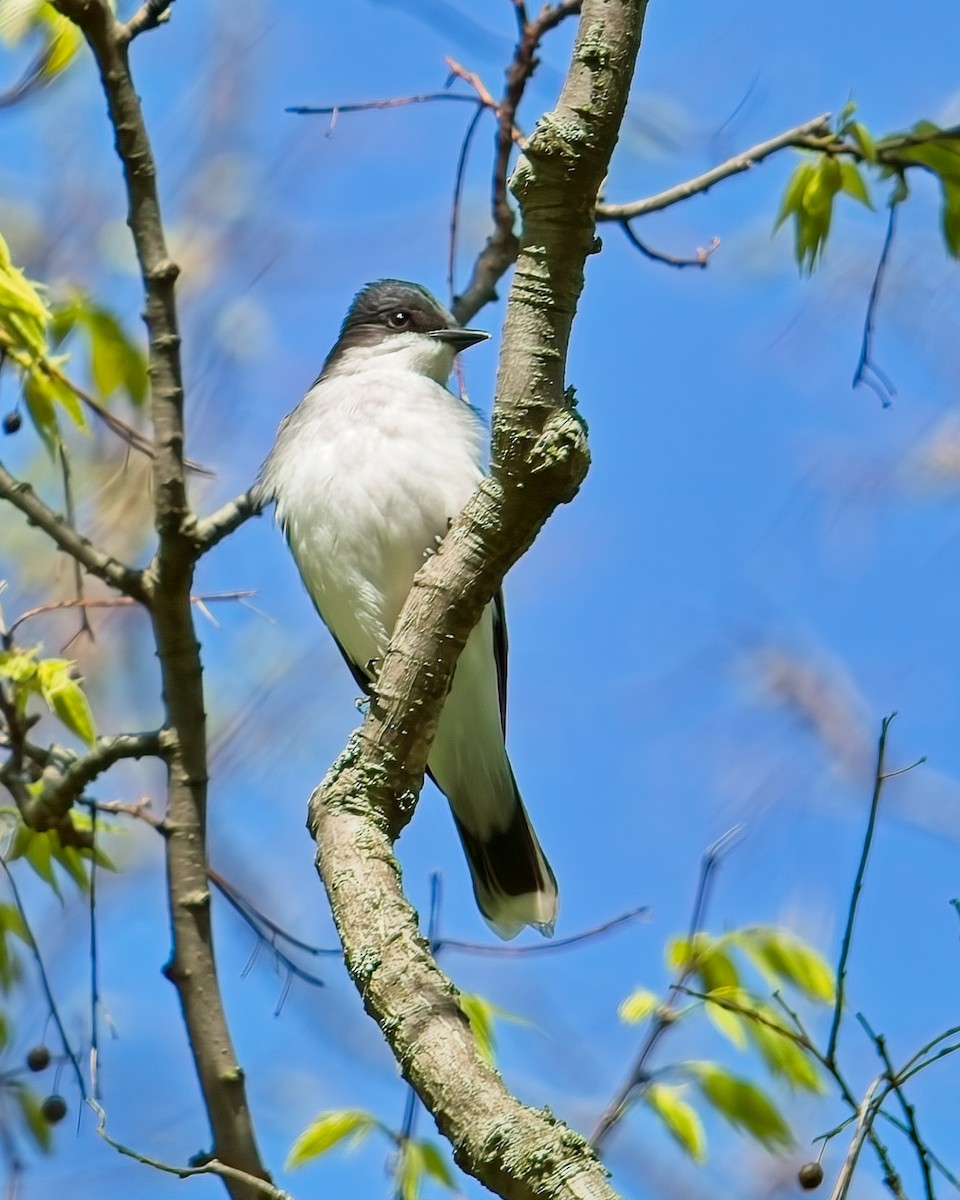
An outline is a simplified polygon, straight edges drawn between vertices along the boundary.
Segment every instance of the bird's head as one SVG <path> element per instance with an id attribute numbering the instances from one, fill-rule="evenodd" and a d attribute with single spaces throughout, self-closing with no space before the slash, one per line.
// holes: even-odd
<path id="1" fill-rule="evenodd" d="M 374 367 L 412 371 L 443 383 L 449 378 L 456 353 L 489 338 L 488 332 L 461 327 L 453 315 L 425 288 L 409 282 L 386 279 L 368 285 L 357 294 L 342 325 L 339 337 L 326 361 L 321 375 L 358 373 Z"/>

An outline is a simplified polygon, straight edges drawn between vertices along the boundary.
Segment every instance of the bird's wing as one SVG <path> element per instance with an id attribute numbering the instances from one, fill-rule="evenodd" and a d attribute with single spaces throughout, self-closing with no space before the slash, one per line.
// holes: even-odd
<path id="1" fill-rule="evenodd" d="M 493 629 L 494 637 L 494 651 L 496 663 L 501 722 L 502 731 L 506 736 L 507 692 L 508 654 L 508 638 L 502 589 L 494 597 Z"/>

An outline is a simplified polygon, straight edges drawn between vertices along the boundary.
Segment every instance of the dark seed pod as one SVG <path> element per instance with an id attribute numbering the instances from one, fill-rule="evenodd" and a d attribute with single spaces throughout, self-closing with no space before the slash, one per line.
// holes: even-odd
<path id="1" fill-rule="evenodd" d="M 26 1062 L 29 1069 L 34 1072 L 39 1072 L 45 1070 L 50 1063 L 51 1059 L 51 1055 L 47 1046 L 40 1044 L 30 1049 L 27 1054 L 26 1058 Z"/>
<path id="2" fill-rule="evenodd" d="M 21 428 L 22 420 L 20 413 L 16 410 L 13 410 L 4 415 L 2 422 L 3 432 L 8 435 L 15 434 Z"/>
<path id="3" fill-rule="evenodd" d="M 823 1169 L 819 1162 L 813 1161 L 805 1163 L 801 1166 L 798 1172 L 798 1181 L 801 1187 L 806 1190 L 812 1190 L 818 1188 L 822 1182 L 824 1177 Z"/>
<path id="4" fill-rule="evenodd" d="M 57 1094 L 51 1094 L 44 1099 L 41 1105 L 41 1113 L 45 1120 L 50 1124 L 55 1124 L 61 1121 L 65 1116 L 67 1112 L 67 1105 L 63 1097 Z"/>

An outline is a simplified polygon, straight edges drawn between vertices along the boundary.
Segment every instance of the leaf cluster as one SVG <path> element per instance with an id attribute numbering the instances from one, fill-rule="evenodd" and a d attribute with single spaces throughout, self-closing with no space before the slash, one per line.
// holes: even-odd
<path id="1" fill-rule="evenodd" d="M 887 203 L 893 206 L 908 199 L 907 171 L 920 167 L 936 177 L 942 190 L 941 227 L 945 247 L 952 258 L 960 257 L 960 129 L 944 129 L 928 121 L 919 121 L 909 130 L 875 139 L 866 125 L 854 119 L 855 107 L 851 101 L 841 113 L 836 134 L 821 144 L 803 150 L 803 158 L 788 179 L 774 226 L 775 232 L 790 218 L 793 224 L 795 258 L 802 273 L 810 274 L 821 260 L 831 228 L 835 199 L 843 193 L 872 210 L 873 206 L 865 174 L 872 173 L 877 183 L 895 181 Z"/>
<path id="2" fill-rule="evenodd" d="M 636 989 L 620 1006 L 620 1018 L 629 1023 L 653 1022 L 665 1027 L 701 1011 L 738 1051 L 755 1050 L 771 1076 L 793 1088 L 814 1092 L 823 1091 L 818 1061 L 803 1036 L 785 1021 L 783 1012 L 745 982 L 745 967 L 774 989 L 789 987 L 816 1003 L 832 1004 L 835 992 L 833 971 L 818 953 L 800 939 L 783 929 L 752 925 L 715 937 L 703 932 L 671 939 L 665 949 L 666 964 L 675 974 L 666 1001 L 647 988 Z M 771 1150 L 784 1149 L 792 1144 L 790 1129 L 771 1096 L 764 1088 L 712 1061 L 682 1061 L 645 1076 L 634 1096 L 659 1118 L 669 1134 L 697 1163 L 706 1158 L 706 1136 L 699 1112 L 684 1096 L 692 1086 L 712 1111 Z M 693 1002 L 681 1008 L 674 1007 L 674 999 L 682 994 Z M 668 1076 L 679 1077 L 680 1083 L 662 1082 Z"/>

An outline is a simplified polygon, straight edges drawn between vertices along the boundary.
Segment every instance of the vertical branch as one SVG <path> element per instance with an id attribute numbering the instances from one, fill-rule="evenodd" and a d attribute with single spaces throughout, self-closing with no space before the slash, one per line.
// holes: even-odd
<path id="1" fill-rule="evenodd" d="M 256 1144 L 242 1073 L 233 1048 L 216 975 L 206 860 L 207 751 L 201 659 L 191 612 L 190 589 L 198 549 L 192 536 L 196 523 L 187 500 L 184 455 L 183 391 L 175 292 L 178 269 L 167 250 L 156 183 L 156 167 L 128 60 L 132 31 L 115 20 L 107 0 L 57 0 L 57 8 L 80 26 L 96 59 L 124 174 L 130 227 L 142 278 L 149 351 L 150 410 L 154 433 L 154 514 L 159 546 L 151 569 L 153 630 L 161 669 L 166 726 L 169 731 L 166 863 L 174 950 L 164 973 L 177 987 L 194 1062 L 212 1128 L 215 1158 L 244 1174 L 267 1179 Z M 235 1200 L 246 1200 L 257 1192 L 247 1182 L 231 1177 L 226 1184 Z"/>
<path id="2" fill-rule="evenodd" d="M 833 1015 L 825 1058 L 830 1067 L 835 1065 L 837 1044 L 845 996 L 846 973 L 854 925 L 866 868 L 871 848 L 876 819 L 885 776 L 884 770 L 887 735 L 889 727 L 897 713 L 892 713 L 883 719 L 878 745 L 874 784 L 868 821 L 863 842 L 860 859 L 850 899 L 837 970 L 837 988 Z"/>

